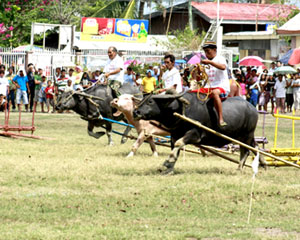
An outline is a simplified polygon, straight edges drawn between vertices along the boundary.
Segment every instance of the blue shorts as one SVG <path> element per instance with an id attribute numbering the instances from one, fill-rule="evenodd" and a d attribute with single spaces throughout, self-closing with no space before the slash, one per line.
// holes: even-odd
<path id="1" fill-rule="evenodd" d="M 23 100 L 23 104 L 26 104 L 24 105 L 28 104 L 28 99 L 27 92 L 25 91 L 20 90 L 22 89 L 17 89 L 16 96 L 16 98 L 17 104 L 21 104 L 22 99 Z"/>
<path id="2" fill-rule="evenodd" d="M 44 97 L 40 97 L 39 100 L 40 103 L 46 103 L 46 98 Z"/>

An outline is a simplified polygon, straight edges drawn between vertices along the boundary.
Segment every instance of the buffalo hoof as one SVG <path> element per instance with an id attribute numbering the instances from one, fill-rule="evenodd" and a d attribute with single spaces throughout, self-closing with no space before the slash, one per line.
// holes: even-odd
<path id="1" fill-rule="evenodd" d="M 158 171 L 163 175 L 169 175 L 174 174 L 174 170 L 175 162 L 169 162 L 167 159 L 163 164 L 163 165 Z"/>
<path id="2" fill-rule="evenodd" d="M 158 153 L 156 152 L 154 152 L 153 155 L 153 157 L 158 157 Z"/>
<path id="3" fill-rule="evenodd" d="M 104 132 L 97 132 L 95 133 L 91 131 L 88 131 L 89 136 L 91 136 L 97 139 L 98 139 L 104 135 L 106 133 Z"/>
<path id="4" fill-rule="evenodd" d="M 121 142 L 121 144 L 125 144 L 127 142 L 128 138 L 126 137 L 122 137 Z"/>
<path id="5" fill-rule="evenodd" d="M 114 142 L 111 142 L 107 145 L 111 146 L 114 146 Z"/>
<path id="6" fill-rule="evenodd" d="M 164 166 L 163 166 L 159 168 L 158 171 L 161 175 L 173 175 L 174 173 L 174 168 L 168 168 Z"/>

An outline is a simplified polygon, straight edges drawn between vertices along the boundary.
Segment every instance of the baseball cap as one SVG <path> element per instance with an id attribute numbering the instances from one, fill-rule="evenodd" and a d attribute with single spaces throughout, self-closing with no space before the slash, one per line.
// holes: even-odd
<path id="1" fill-rule="evenodd" d="M 148 69 L 146 72 L 146 73 L 150 73 L 148 72 L 152 73 L 152 71 Z"/>

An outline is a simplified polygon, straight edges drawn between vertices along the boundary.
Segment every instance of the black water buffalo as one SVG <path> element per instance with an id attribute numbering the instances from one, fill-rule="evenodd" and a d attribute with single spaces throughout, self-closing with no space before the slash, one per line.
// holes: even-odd
<path id="1" fill-rule="evenodd" d="M 88 121 L 88 126 L 87 130 L 89 135 L 98 139 L 105 134 L 105 132 L 93 132 L 94 127 L 101 127 L 105 128 L 108 137 L 108 141 L 109 145 L 113 145 L 113 141 L 111 137 L 112 129 L 112 123 L 104 120 L 101 120 L 101 116 L 107 118 L 113 119 L 119 121 L 125 117 L 123 116 L 114 117 L 113 114 L 116 110 L 111 107 L 110 102 L 114 99 L 113 93 L 111 88 L 105 85 L 99 85 L 97 84 L 83 92 L 73 91 L 67 91 L 63 93 L 58 97 L 56 107 L 57 110 L 72 110 L 81 116 L 82 119 Z M 136 95 L 140 94 L 140 90 L 136 87 L 129 84 L 125 84 L 118 90 L 122 94 L 127 93 Z M 128 134 L 131 128 L 127 127 L 124 133 L 126 135 Z M 92 98 L 88 97 L 90 95 L 98 97 L 96 98 Z M 124 143 L 126 138 L 122 138 L 122 143 Z"/>
<path id="2" fill-rule="evenodd" d="M 199 128 L 192 124 L 178 118 L 173 115 L 176 112 L 198 121 L 204 125 L 251 146 L 256 146 L 254 135 L 258 119 L 258 114 L 256 109 L 248 102 L 239 97 L 235 97 L 229 98 L 222 103 L 224 120 L 227 122 L 227 126 L 221 127 L 218 126 L 218 115 L 214 108 L 213 100 L 201 101 L 197 98 L 197 93 L 187 93 L 179 95 L 155 95 L 145 98 L 134 112 L 135 119 L 155 120 L 161 123 L 171 134 L 172 142 L 174 147 L 169 157 L 164 163 L 165 173 L 172 172 L 181 149 L 184 145 L 191 144 L 198 146 L 204 145 L 221 147 L 230 142 L 204 130 Z M 241 146 L 240 149 L 240 158 L 239 169 L 242 169 L 249 154 L 249 150 Z M 260 159 L 261 164 L 265 163 L 262 157 Z"/>

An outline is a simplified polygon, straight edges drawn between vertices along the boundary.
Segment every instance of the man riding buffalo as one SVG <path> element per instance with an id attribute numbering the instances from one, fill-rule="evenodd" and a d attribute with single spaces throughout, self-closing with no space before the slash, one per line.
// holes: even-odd
<path id="1" fill-rule="evenodd" d="M 227 72 L 227 64 L 225 58 L 221 56 L 217 55 L 217 46 L 215 42 L 206 42 L 202 47 L 206 55 L 207 59 L 202 59 L 201 63 L 209 66 L 209 68 L 205 68 L 208 76 L 208 83 L 203 87 L 205 88 L 200 89 L 200 92 L 210 94 L 214 101 L 214 106 L 218 113 L 219 119 L 219 127 L 223 127 L 227 125 L 223 118 L 223 114 L 222 107 L 221 98 L 226 98 L 230 91 L 230 85 Z"/>
<path id="2" fill-rule="evenodd" d="M 124 63 L 121 57 L 117 54 L 117 48 L 112 46 L 108 48 L 108 56 L 109 58 L 104 69 L 106 81 L 105 84 L 108 84 L 113 90 L 114 97 L 116 97 L 120 95 L 118 89 L 122 86 L 124 78 Z"/>

